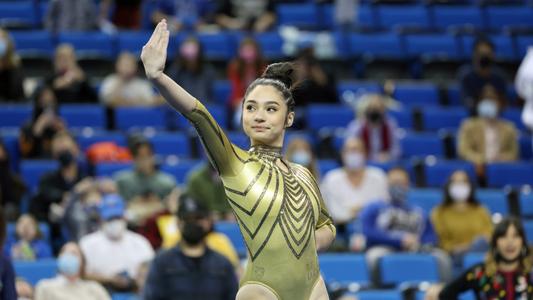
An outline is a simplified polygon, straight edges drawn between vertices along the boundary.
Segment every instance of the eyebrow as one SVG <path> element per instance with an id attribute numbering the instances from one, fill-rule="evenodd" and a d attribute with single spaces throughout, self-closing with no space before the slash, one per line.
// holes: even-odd
<path id="1" fill-rule="evenodd" d="M 274 104 L 279 106 L 280 104 L 276 101 L 274 101 L 270 100 L 272 101 L 268 101 L 264 104 L 267 105 L 269 105 Z M 245 103 L 250 102 L 257 104 L 258 102 L 256 100 L 250 99 L 248 100 L 246 100 Z"/>

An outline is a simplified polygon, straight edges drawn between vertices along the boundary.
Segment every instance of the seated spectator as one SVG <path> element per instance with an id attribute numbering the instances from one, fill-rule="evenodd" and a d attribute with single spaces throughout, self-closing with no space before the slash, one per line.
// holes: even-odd
<path id="1" fill-rule="evenodd" d="M 199 204 L 189 197 L 181 199 L 178 211 L 178 227 L 182 235 L 183 239 L 178 245 L 159 253 L 152 263 L 145 286 L 144 299 L 148 300 L 163 299 L 209 299 L 218 300 L 235 299 L 238 287 L 236 274 L 230 262 L 223 256 L 212 250 L 207 246 L 205 241 L 213 221 L 209 221 L 207 212 L 198 208 Z"/>
<path id="2" fill-rule="evenodd" d="M 459 299 L 462 293 L 472 291 L 476 299 L 533 299 L 532 262 L 531 251 L 528 246 L 525 232 L 520 220 L 513 218 L 506 218 L 497 224 L 492 235 L 489 250 L 484 261 L 471 267 L 454 280 L 444 285 L 436 286 L 428 292 L 427 300 L 437 300 Z"/>
<path id="3" fill-rule="evenodd" d="M 51 152 L 51 147 L 52 139 L 56 133 L 66 129 L 66 125 L 59 115 L 59 106 L 54 92 L 51 86 L 43 85 L 35 89 L 33 100 L 33 105 L 32 118 L 22 127 L 19 139 L 19 144 L 21 153 L 24 158 L 39 158 L 44 159 L 52 157 Z"/>
<path id="4" fill-rule="evenodd" d="M 462 262 L 462 258 L 464 254 L 470 251 L 483 251 L 487 250 L 489 238 L 492 232 L 492 225 L 490 213 L 485 207 L 479 204 L 475 197 L 475 187 L 465 171 L 459 170 L 453 173 L 450 177 L 444 188 L 444 200 L 440 205 L 434 208 L 431 214 L 431 219 L 436 233 L 439 239 L 439 246 L 446 251 L 451 254 L 456 266 L 460 266 Z"/>
<path id="5" fill-rule="evenodd" d="M 152 22 L 155 24 L 159 23 L 162 19 L 167 19 L 168 27 L 172 34 L 181 30 L 190 30 L 199 29 L 206 24 L 212 23 L 213 14 L 212 5 L 210 0 L 193 0 L 195 1 L 187 0 L 157 0 L 157 8 L 152 14 Z"/>
<path id="6" fill-rule="evenodd" d="M 186 185 L 186 192 L 192 197 L 200 202 L 207 207 L 216 220 L 235 220 L 227 198 L 223 184 L 218 173 L 209 162 L 206 162 L 198 169 L 191 171 L 187 178 Z"/>
<path id="7" fill-rule="evenodd" d="M 57 102 L 60 104 L 86 102 L 97 102 L 97 96 L 95 92 L 89 84 L 85 74 L 78 64 L 74 48 L 68 44 L 61 44 L 56 49 L 54 57 L 54 74 L 46 79 L 46 84 L 51 86 L 57 98 Z"/>
<path id="8" fill-rule="evenodd" d="M 69 300 L 73 299 L 86 300 L 110 300 L 111 298 L 104 288 L 98 283 L 85 278 L 85 272 L 87 265 L 85 258 L 79 246 L 76 243 L 70 242 L 63 246 L 57 260 L 58 274 L 55 278 L 41 280 L 37 285 L 35 291 L 35 300 Z"/>
<path id="9" fill-rule="evenodd" d="M 187 39 L 182 43 L 174 61 L 169 70 L 169 76 L 181 86 L 186 86 L 187 90 L 190 94 L 204 103 L 208 103 L 213 101 L 213 86 L 215 78 L 215 71 L 210 64 L 205 62 L 204 55 L 204 51 L 202 46 L 196 38 L 192 37 Z"/>
<path id="10" fill-rule="evenodd" d="M 17 296 L 15 284 L 15 272 L 12 264 L 9 258 L 4 255 L 0 255 L 0 299 L 17 299 Z M 0 205 L 0 249 L 4 249 L 4 242 L 6 235 L 6 223 L 3 211 Z"/>
<path id="11" fill-rule="evenodd" d="M 29 300 L 34 299 L 34 291 L 33 287 L 29 282 L 22 278 L 18 277 L 16 280 L 15 285 L 18 298 L 16 299 L 21 300 Z"/>
<path id="12" fill-rule="evenodd" d="M 245 30 L 257 32 L 263 32 L 271 28 L 274 24 L 276 19 L 274 1 L 272 0 L 252 0 L 246 1 L 225 0 L 219 1 L 219 5 L 216 11 L 215 22 L 224 29 L 235 30 Z"/>
<path id="13" fill-rule="evenodd" d="M 21 260 L 32 261 L 40 259 L 49 258 L 53 258 L 52 250 L 49 242 L 44 239 L 40 230 L 37 222 L 34 217 L 28 214 L 24 214 L 19 217 L 16 224 L 15 235 L 15 240 L 8 240 L 4 248 L 6 255 L 11 257 L 14 260 Z"/>
<path id="14" fill-rule="evenodd" d="M 23 76 L 22 76 L 20 60 L 16 53 L 15 46 L 7 31 L 0 28 L 0 82 L 3 82 L 0 86 L 0 102 L 13 101 L 24 99 L 23 82 Z"/>
<path id="15" fill-rule="evenodd" d="M 483 176 L 484 172 L 484 166 L 486 163 L 510 161 L 515 161 L 518 157 L 518 135 L 515 126 L 510 122 L 499 117 L 500 107 L 494 87 L 486 85 L 481 93 L 482 100 L 477 104 L 477 117 L 472 117 L 465 120 L 461 125 L 458 135 L 458 153 L 461 158 L 469 161 L 475 164 L 478 176 Z"/>
<path id="16" fill-rule="evenodd" d="M 361 213 L 362 232 L 366 238 L 366 257 L 374 282 L 379 283 L 379 275 L 378 262 L 380 258 L 390 253 L 399 251 L 410 252 L 428 252 L 435 256 L 438 262 L 442 282 L 451 279 L 451 261 L 447 253 L 435 247 L 437 243 L 437 238 L 432 225 L 428 216 L 420 207 L 410 205 L 406 202 L 410 184 L 409 175 L 403 168 L 394 168 L 388 171 L 388 179 L 390 200 L 371 203 L 364 207 Z"/>
<path id="17" fill-rule="evenodd" d="M 109 107 L 136 106 L 151 106 L 160 104 L 149 82 L 145 79 L 141 79 L 138 75 L 138 69 L 137 58 L 132 54 L 128 52 L 122 52 L 118 58 L 115 67 L 116 73 L 106 77 L 102 83 L 100 91 L 100 99 L 103 104 Z"/>
<path id="18" fill-rule="evenodd" d="M 141 27 L 141 18 L 142 20 L 141 12 L 142 0 L 101 0 L 100 3 L 100 18 L 101 22 L 105 22 L 110 17 L 113 27 L 124 30 L 139 30 Z"/>
<path id="19" fill-rule="evenodd" d="M 99 21 L 98 18 L 97 9 L 94 1 L 90 0 L 79 0 L 75 1 L 65 0 L 51 0 L 48 5 L 44 22 L 45 28 L 49 31 L 55 33 L 67 31 L 90 31 L 96 29 Z"/>
<path id="20" fill-rule="evenodd" d="M 378 94 L 372 96 L 365 108 L 364 117 L 353 120 L 348 126 L 346 133 L 346 138 L 357 137 L 363 141 L 366 151 L 368 160 L 380 162 L 384 162 L 397 160 L 401 153 L 399 138 L 397 133 L 398 127 L 395 120 L 387 115 L 385 104 Z"/>
<path id="21" fill-rule="evenodd" d="M 119 192 L 125 201 L 129 202 L 138 200 L 142 200 L 143 197 L 147 197 L 153 195 L 161 201 L 173 190 L 176 185 L 175 179 L 172 176 L 157 169 L 155 157 L 153 151 L 153 147 L 149 141 L 142 139 L 134 142 L 131 148 L 131 152 L 134 158 L 134 169 L 122 171 L 113 176 L 117 184 Z"/>
<path id="22" fill-rule="evenodd" d="M 533 132 L 533 68 L 533 48 L 529 47 L 526 55 L 522 61 L 516 75 L 515 82 L 515 88 L 518 94 L 525 102 L 522 112 L 522 122 Z"/>
<path id="23" fill-rule="evenodd" d="M 136 287 L 134 279 L 137 275 L 138 269 L 142 263 L 153 258 L 154 252 L 149 243 L 145 238 L 127 229 L 124 217 L 125 205 L 121 197 L 117 194 L 109 194 L 104 196 L 99 206 L 99 210 L 102 222 L 100 229 L 95 232 L 83 237 L 80 241 L 80 246 L 86 259 L 86 273 L 87 277 L 96 281 L 113 291 L 134 291 Z"/>
<path id="24" fill-rule="evenodd" d="M 343 167 L 331 171 L 326 174 L 321 184 L 321 189 L 325 203 L 337 228 L 337 234 L 346 233 L 343 227 L 357 218 L 361 209 L 368 204 L 374 201 L 388 199 L 388 187 L 386 175 L 383 171 L 377 168 L 366 165 L 366 155 L 364 145 L 361 139 L 353 137 L 345 141 L 341 151 Z"/>
<path id="25" fill-rule="evenodd" d="M 4 143 L 0 139 L 0 206 L 3 207 L 5 216 L 8 222 L 16 220 L 18 216 L 21 199 L 26 191 L 26 187 L 22 179 L 11 170 L 10 158 Z"/>
<path id="26" fill-rule="evenodd" d="M 482 90 L 487 85 L 492 85 L 496 89 L 498 100 L 505 104 L 506 86 L 506 82 L 500 70 L 495 65 L 494 59 L 495 55 L 495 46 L 490 40 L 482 38 L 478 38 L 474 44 L 472 56 L 472 65 L 463 67 L 459 72 L 459 77 L 461 93 L 464 106 L 469 110 L 472 115 L 475 115 L 478 103 L 482 98 Z"/>
<path id="27" fill-rule="evenodd" d="M 312 146 L 304 137 L 297 137 L 291 138 L 286 147 L 285 158 L 289 161 L 301 165 L 307 168 L 312 174 L 318 183 L 320 176 L 317 165 L 317 159 L 313 151 Z"/>

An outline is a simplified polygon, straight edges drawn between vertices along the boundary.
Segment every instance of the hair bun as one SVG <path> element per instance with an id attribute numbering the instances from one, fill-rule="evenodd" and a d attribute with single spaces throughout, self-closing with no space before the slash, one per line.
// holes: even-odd
<path id="1" fill-rule="evenodd" d="M 268 65 L 261 78 L 280 80 L 289 90 L 291 88 L 293 80 L 292 79 L 292 74 L 294 70 L 292 63 L 286 62 L 278 62 L 280 63 L 275 63 Z"/>

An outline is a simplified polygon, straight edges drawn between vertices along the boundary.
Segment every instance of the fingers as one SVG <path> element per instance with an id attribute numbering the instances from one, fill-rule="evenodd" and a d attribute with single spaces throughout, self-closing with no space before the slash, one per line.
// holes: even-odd
<path id="1" fill-rule="evenodd" d="M 166 49 L 166 48 L 168 44 L 169 30 L 168 32 L 167 24 L 165 20 L 163 20 L 159 29 L 160 31 L 157 42 L 156 47 L 161 50 Z"/>
<path id="2" fill-rule="evenodd" d="M 146 45 L 149 46 L 154 46 L 160 38 L 161 34 L 161 27 L 163 26 L 163 22 L 164 23 L 166 27 L 166 21 L 167 20 L 163 19 L 157 25 L 153 32 L 153 33 L 150 38 Z"/>

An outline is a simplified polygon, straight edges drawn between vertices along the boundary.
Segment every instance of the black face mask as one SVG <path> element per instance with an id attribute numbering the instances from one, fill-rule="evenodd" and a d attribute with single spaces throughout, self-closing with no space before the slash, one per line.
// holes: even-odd
<path id="1" fill-rule="evenodd" d="M 195 222 L 185 222 L 183 229 L 181 233 L 184 241 L 188 244 L 192 246 L 200 244 L 203 240 L 207 233 L 202 226 L 201 226 Z"/>
<path id="2" fill-rule="evenodd" d="M 484 55 L 486 56 L 481 56 L 479 59 L 479 64 L 480 68 L 485 69 L 491 67 L 493 63 L 493 59 L 489 56 Z"/>
<path id="3" fill-rule="evenodd" d="M 369 121 L 373 123 L 379 123 L 382 121 L 383 117 L 382 113 L 378 111 L 368 111 L 366 115 Z"/>
<path id="4" fill-rule="evenodd" d="M 58 160 L 62 168 L 71 165 L 74 161 L 75 159 L 73 154 L 69 151 L 67 150 L 63 150 L 65 151 L 61 151 L 58 156 Z"/>

